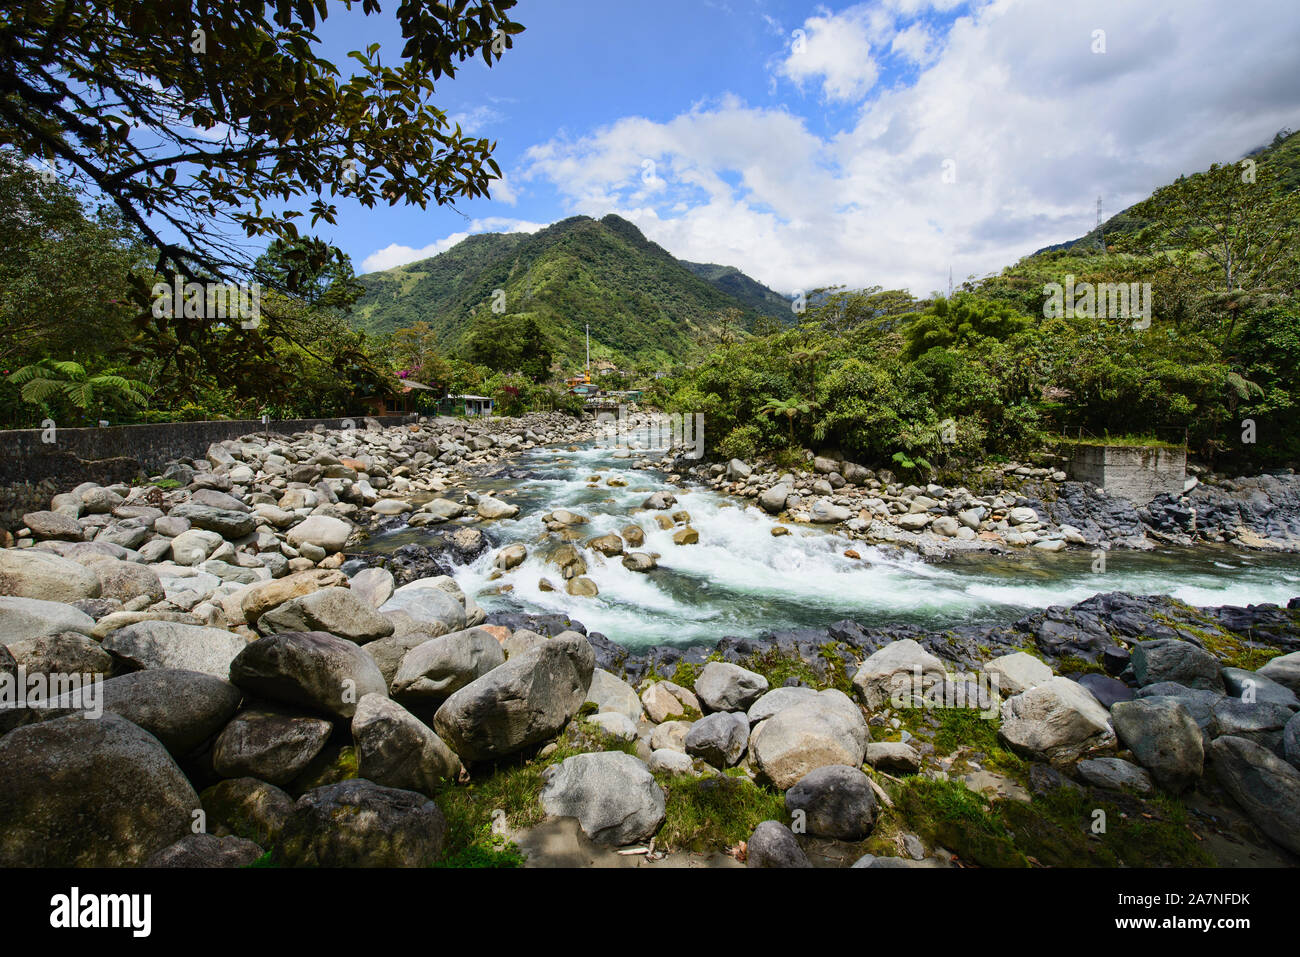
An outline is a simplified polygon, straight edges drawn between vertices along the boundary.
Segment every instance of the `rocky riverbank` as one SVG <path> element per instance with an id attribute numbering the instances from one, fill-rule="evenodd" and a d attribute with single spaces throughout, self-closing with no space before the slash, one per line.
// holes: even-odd
<path id="1" fill-rule="evenodd" d="M 970 477 L 980 489 L 901 482 L 890 470 L 873 470 L 846 460 L 811 456 L 806 471 L 781 470 L 771 462 L 706 464 L 677 456 L 660 464 L 686 480 L 702 482 L 719 491 L 753 500 L 766 511 L 794 522 L 821 524 L 869 543 L 903 545 L 935 560 L 966 550 L 1002 551 L 1023 548 L 1059 551 L 1071 546 L 1092 549 L 1129 548 L 1147 549 L 1163 545 L 1225 544 L 1240 548 L 1288 552 L 1300 551 L 1300 476 L 1289 473 L 1231 479 L 1206 473 L 1188 480 L 1189 488 L 1179 497 L 1163 494 L 1141 507 L 1085 483 L 1070 481 L 1063 471 L 1014 463 L 984 470 Z"/>
<path id="2" fill-rule="evenodd" d="M 472 475 L 530 447 L 588 439 L 592 426 L 557 415 L 261 437 L 214 445 L 203 460 L 174 463 L 153 485 L 78 486 L 29 516 L 0 562 L 0 866 L 471 865 L 521 863 L 510 836 L 544 856 L 527 834 L 547 820 L 575 819 L 586 841 L 634 849 L 651 864 L 669 850 L 729 856 L 755 866 L 1295 863 L 1300 849 L 1300 608 L 1195 608 L 1170 599 L 1108 594 L 997 626 L 867 628 L 856 623 L 634 653 L 566 616 L 489 615 L 444 572 L 489 548 L 492 523 L 517 513 L 508 497 L 475 493 Z M 987 505 L 974 536 L 1056 532 L 1055 518 L 1008 496 L 902 487 L 845 469 L 792 480 L 780 506 L 791 519 L 851 500 L 879 498 L 890 516 L 924 515 L 926 536 L 946 508 Z M 395 522 L 435 525 L 425 543 L 353 562 L 346 557 L 371 531 Z M 773 490 L 734 463 L 709 479 L 746 498 Z M 549 512 L 547 533 L 582 542 L 580 514 Z M 645 506 L 682 534 L 693 530 L 664 495 Z M 635 542 L 617 535 L 600 553 L 635 561 Z M 581 602 L 583 574 L 557 565 L 557 580 Z M 1241 489 L 1219 489 L 1225 517 Z"/>

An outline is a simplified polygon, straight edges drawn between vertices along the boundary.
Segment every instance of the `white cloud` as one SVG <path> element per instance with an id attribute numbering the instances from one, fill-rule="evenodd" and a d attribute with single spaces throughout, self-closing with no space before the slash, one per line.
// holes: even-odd
<path id="1" fill-rule="evenodd" d="M 510 233 L 521 232 L 532 233 L 544 228 L 547 224 L 495 217 L 474 219 L 467 230 L 454 233 L 418 249 L 398 244 L 392 244 L 376 251 L 365 258 L 361 265 L 361 274 L 386 270 L 432 257 L 448 250 L 473 234 L 488 232 L 503 232 Z"/>
<path id="2" fill-rule="evenodd" d="M 864 6 L 851 8 L 839 14 L 824 13 L 806 19 L 801 27 L 794 32 L 788 55 L 776 71 L 802 88 L 810 81 L 820 81 L 824 98 L 834 101 L 858 101 L 875 85 L 880 70 L 870 52 L 873 39 L 888 28 L 889 17 L 881 8 Z"/>
<path id="3" fill-rule="evenodd" d="M 1300 126 L 1300 73 L 1293 64 L 1300 28 L 1290 0 L 1240 0 L 1230 18 L 1211 0 L 1098 0 L 1083 10 L 1052 0 L 987 0 L 927 45 L 934 57 L 911 86 L 875 91 L 841 130 L 821 136 L 787 108 L 758 108 L 726 96 L 661 123 L 630 116 L 575 139 L 556 139 L 530 149 L 518 179 L 550 181 L 570 211 L 598 216 L 613 210 L 637 223 L 651 238 L 684 259 L 731 263 L 782 291 L 836 283 L 904 286 L 921 295 L 946 286 L 949 266 L 958 280 L 995 271 L 1042 246 L 1081 235 L 1092 226 L 1099 193 L 1107 216 L 1176 177 L 1267 143 L 1279 128 Z M 860 70 L 873 45 L 891 45 L 910 28 L 875 31 L 863 8 L 808 19 L 846 27 L 810 31 L 804 82 L 820 78 L 827 98 L 853 95 L 876 80 Z M 900 16 L 942 8 L 945 2 L 890 1 Z M 664 187 L 650 190 L 639 175 L 644 160 L 651 159 Z M 1107 30 L 1107 54 L 1091 53 L 1092 30 Z M 898 52 L 920 49 L 905 38 Z M 957 181 L 943 181 L 946 161 Z"/>

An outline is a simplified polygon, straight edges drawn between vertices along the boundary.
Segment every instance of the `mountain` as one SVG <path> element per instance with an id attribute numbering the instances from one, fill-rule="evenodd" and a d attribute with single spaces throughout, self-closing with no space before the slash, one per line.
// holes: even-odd
<path id="1" fill-rule="evenodd" d="M 744 328 L 761 314 L 791 318 L 787 304 L 778 294 L 731 267 L 683 263 L 644 236 L 635 225 L 613 214 L 598 220 L 584 216 L 568 218 L 532 234 L 478 234 L 429 259 L 359 277 L 366 290 L 353 312 L 353 325 L 379 335 L 422 321 L 429 323 L 446 351 L 465 353 L 476 334 L 492 335 L 532 317 L 556 346 L 557 356 L 569 366 L 580 363 L 585 351 L 585 328 L 590 325 L 592 359 L 608 358 L 622 366 L 655 367 L 696 353 L 700 336 L 712 329 L 726 310 L 739 310 Z"/>
<path id="2" fill-rule="evenodd" d="M 1280 183 L 1287 189 L 1300 189 L 1300 131 L 1281 130 L 1270 144 L 1251 150 L 1241 159 L 1254 158 L 1261 166 L 1267 164 L 1278 173 Z M 1113 216 L 1100 225 L 1108 244 L 1120 235 L 1138 231 L 1147 226 L 1148 222 L 1134 216 L 1126 209 Z M 1084 246 L 1096 247 L 1100 251 L 1101 242 L 1098 229 L 1094 228 L 1082 237 L 1045 247 L 1034 254 Z"/>
<path id="3" fill-rule="evenodd" d="M 791 313 L 791 300 L 748 276 L 735 267 L 713 264 L 695 263 L 681 260 L 682 265 L 692 272 L 733 297 L 755 312 L 763 314 L 786 321 Z"/>

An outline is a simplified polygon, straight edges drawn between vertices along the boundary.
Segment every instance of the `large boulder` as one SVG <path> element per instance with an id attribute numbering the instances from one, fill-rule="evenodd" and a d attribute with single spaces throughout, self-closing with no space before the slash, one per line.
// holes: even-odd
<path id="1" fill-rule="evenodd" d="M 744 711 L 769 689 L 768 680 L 763 676 L 731 663 L 711 661 L 704 665 L 694 683 L 695 694 L 705 707 L 712 711 Z"/>
<path id="2" fill-rule="evenodd" d="M 1141 767 L 1119 758 L 1104 757 L 1080 761 L 1076 767 L 1078 774 L 1088 783 L 1101 788 L 1115 790 L 1129 788 L 1139 793 L 1146 794 L 1154 790 L 1154 785 L 1148 772 Z"/>
<path id="3" fill-rule="evenodd" d="M 643 762 L 628 754 L 616 751 L 575 755 L 543 771 L 542 808 L 549 817 L 576 817 L 585 835 L 603 844 L 623 845 L 651 838 L 665 819 L 665 800 L 663 792 Z"/>
<path id="4" fill-rule="evenodd" d="M 625 715 L 634 723 L 645 715 L 640 699 L 633 688 L 627 683 L 605 670 L 596 667 L 593 672 L 585 703 L 596 704 L 598 712 L 617 712 Z"/>
<path id="5" fill-rule="evenodd" d="M 807 687 L 778 687 L 763 694 L 749 708 L 747 714 L 751 725 L 774 715 L 783 709 L 816 697 L 818 693 L 815 689 Z"/>
<path id="6" fill-rule="evenodd" d="M 782 484 L 778 484 L 760 493 L 759 498 L 760 506 L 766 511 L 772 514 L 778 514 L 785 508 L 786 502 L 791 492 L 789 486 Z"/>
<path id="7" fill-rule="evenodd" d="M 379 695 L 370 694 L 362 698 L 353 717 L 351 727 L 357 753 L 359 776 L 385 786 L 406 789 L 431 795 L 443 782 L 456 780 L 462 769 L 460 760 L 436 733 L 395 701 Z"/>
<path id="8" fill-rule="evenodd" d="M 1075 760 L 1092 751 L 1110 746 L 1115 741 L 1107 710 L 1084 688 L 1070 679 L 1058 676 L 1007 700 L 1002 704 L 1000 738 L 1016 753 L 1026 758 L 1061 763 Z"/>
<path id="9" fill-rule="evenodd" d="M 343 548 L 352 531 L 352 526 L 346 521 L 327 515 L 311 515 L 290 530 L 287 536 L 289 543 L 295 548 L 300 548 L 305 544 L 315 545 L 328 553 L 338 552 Z"/>
<path id="10" fill-rule="evenodd" d="M 1275 841 L 1293 853 L 1300 854 L 1300 772 L 1265 748 L 1245 739 L 1233 736 L 1224 736 L 1212 741 L 1209 754 L 1216 777 L 1241 806 L 1258 828 Z"/>
<path id="11" fill-rule="evenodd" d="M 271 784 L 251 777 L 224 780 L 204 790 L 200 795 L 210 832 L 219 836 L 233 834 L 266 846 L 273 845 L 294 807 L 294 800 L 287 793 Z"/>
<path id="12" fill-rule="evenodd" d="M 230 679 L 246 692 L 343 718 L 351 718 L 361 697 L 372 692 L 387 696 L 386 684 L 374 660 L 353 642 L 320 632 L 284 633 L 265 637 L 246 646 L 230 665 Z"/>
<path id="13" fill-rule="evenodd" d="M 1110 713 L 1116 735 L 1124 746 L 1131 750 L 1139 763 L 1150 771 L 1156 782 L 1163 788 L 1174 793 L 1181 793 L 1195 784 L 1203 772 L 1204 750 L 1200 728 L 1188 709 L 1176 699 L 1163 696 L 1115 703 Z"/>
<path id="14" fill-rule="evenodd" d="M 285 785 L 298 775 L 321 752 L 332 731 L 331 721 L 314 716 L 285 714 L 258 709 L 240 712 L 226 727 L 217 738 L 212 751 L 212 766 L 218 775 L 229 778 L 252 777 L 278 785 Z"/>
<path id="15" fill-rule="evenodd" d="M 69 632 L 74 632 L 90 635 L 95 626 L 95 621 L 81 610 L 68 604 L 45 600 L 0 596 L 0 644 L 6 645 L 12 642 Z"/>
<path id="16" fill-rule="evenodd" d="M 394 576 L 389 570 L 381 567 L 370 567 L 361 570 L 350 578 L 349 585 L 353 593 L 361 597 L 373 608 L 378 609 L 391 597 L 395 586 Z"/>
<path id="17" fill-rule="evenodd" d="M 442 576 L 433 578 L 420 579 L 397 588 L 387 602 L 379 608 L 380 613 L 402 612 L 419 625 L 419 630 L 427 632 L 431 637 L 463 630 L 466 626 L 466 616 L 463 598 L 444 587 Z"/>
<path id="18" fill-rule="evenodd" d="M 173 669 L 154 669 L 121 675 L 103 682 L 97 704 L 104 712 L 116 714 L 130 721 L 156 737 L 174 757 L 180 758 L 192 752 L 223 729 L 236 712 L 242 697 L 241 691 L 230 682 L 206 673 Z M 55 701 L 55 707 L 72 707 L 75 703 L 70 695 Z M 79 707 L 87 707 L 84 698 Z"/>
<path id="19" fill-rule="evenodd" d="M 852 683 L 858 695 L 869 711 L 877 711 L 885 706 L 897 695 L 909 694 L 914 690 L 918 695 L 922 689 L 913 687 L 919 674 L 923 686 L 944 679 L 945 669 L 942 661 L 928 652 L 914 639 L 901 639 L 884 646 L 869 656 L 855 673 Z"/>
<path id="20" fill-rule="evenodd" d="M 1287 687 L 1296 693 L 1300 695 L 1300 650 L 1273 658 L 1258 670 L 1258 674 Z"/>
<path id="21" fill-rule="evenodd" d="M 426 796 L 413 791 L 384 787 L 364 779 L 354 779 L 313 789 L 300 797 L 281 831 L 271 859 L 282 867 L 428 867 L 441 857 L 448 825 L 438 806 Z"/>
<path id="22" fill-rule="evenodd" d="M 839 690 L 819 691 L 816 697 L 783 709 L 754 727 L 749 744 L 752 759 L 760 773 L 780 790 L 788 789 L 816 768 L 837 764 L 857 766 L 862 763 L 869 737 L 867 724 L 856 704 Z"/>
<path id="23" fill-rule="evenodd" d="M 22 549 L 0 548 L 0 595 L 56 602 L 73 602 L 83 599 L 99 597 L 102 587 L 94 572 L 75 561 L 40 549 Z"/>
<path id="24" fill-rule="evenodd" d="M 392 695 L 405 699 L 443 699 L 504 663 L 506 658 L 501 644 L 491 632 L 483 628 L 471 628 L 428 640 L 414 647 L 405 654 L 392 682 Z"/>
<path id="25" fill-rule="evenodd" d="M 21 727 L 0 738 L 0 867 L 114 867 L 138 865 L 190 832 L 194 812 L 200 808 L 198 796 L 161 742 L 138 726 L 112 713 L 97 719 L 69 716 Z"/>
<path id="26" fill-rule="evenodd" d="M 1232 667 L 1224 667 L 1221 672 L 1228 694 L 1249 704 L 1262 703 L 1279 705 L 1292 710 L 1300 710 L 1300 699 L 1292 689 L 1260 672 Z"/>
<path id="27" fill-rule="evenodd" d="M 262 856 L 264 850 L 257 844 L 244 838 L 231 835 L 220 837 L 205 833 L 187 835 L 178 842 L 156 853 L 144 864 L 148 868 L 240 868 L 250 866 Z"/>
<path id="28" fill-rule="evenodd" d="M 699 758 L 718 768 L 726 768 L 737 764 L 745 751 L 749 735 L 749 720 L 743 713 L 720 711 L 708 715 L 693 723 L 683 742 L 686 753 Z"/>
<path id="29" fill-rule="evenodd" d="M 777 821 L 764 821 L 755 828 L 747 843 L 746 866 L 752 868 L 808 868 L 812 866 L 790 829 Z"/>
<path id="30" fill-rule="evenodd" d="M 256 622 L 268 611 L 291 600 L 325 588 L 341 585 L 348 581 L 341 571 L 329 569 L 311 569 L 280 578 L 253 584 L 235 593 L 231 598 L 240 618 L 246 622 Z"/>
<path id="31" fill-rule="evenodd" d="M 566 632 L 528 650 L 455 692 L 437 711 L 434 721 L 435 730 L 464 761 L 489 760 L 509 754 L 556 735 L 585 702 L 594 667 L 595 653 L 584 635 Z"/>
<path id="32" fill-rule="evenodd" d="M 164 587 L 157 573 L 149 565 L 104 556 L 85 561 L 85 565 L 96 577 L 100 586 L 99 597 L 106 599 L 116 599 L 125 603 L 141 597 L 147 597 L 151 603 L 163 600 L 165 596 Z"/>
<path id="33" fill-rule="evenodd" d="M 1222 693 L 1224 688 L 1219 661 L 1203 649 L 1189 642 L 1176 639 L 1160 639 L 1134 643 L 1131 649 L 1131 662 L 1138 685 L 1144 686 L 1160 682 L 1173 682 L 1191 688 L 1203 689 Z"/>
<path id="34" fill-rule="evenodd" d="M 6 646 L 16 665 L 22 665 L 28 675 L 41 674 L 110 676 L 114 666 L 113 657 L 101 648 L 100 644 L 83 634 L 75 632 L 63 632 L 57 634 L 12 641 Z"/>
<path id="35" fill-rule="evenodd" d="M 1054 675 L 1051 667 L 1032 655 L 1025 652 L 1015 652 L 992 659 L 983 666 L 985 672 L 991 676 L 997 676 L 997 691 L 1004 696 L 1017 695 L 1051 679 Z"/>
<path id="36" fill-rule="evenodd" d="M 808 833 L 816 836 L 851 841 L 863 840 L 871 832 L 877 805 L 876 797 L 867 776 L 858 768 L 845 765 L 830 765 L 813 770 L 785 793 L 785 806 L 792 819 L 802 818 Z"/>
<path id="37" fill-rule="evenodd" d="M 113 631 L 102 640 L 101 646 L 116 657 L 137 669 L 175 669 L 200 672 L 224 679 L 229 678 L 231 663 L 247 644 L 239 635 L 220 629 L 160 620 L 144 620 Z"/>
<path id="38" fill-rule="evenodd" d="M 241 538 L 253 532 L 257 526 L 257 517 L 244 511 L 221 508 L 191 501 L 173 507 L 168 513 L 170 517 L 187 519 L 194 528 L 215 532 L 228 540 Z"/>
<path id="39" fill-rule="evenodd" d="M 263 633 L 322 631 L 360 644 L 386 637 L 393 633 L 393 625 L 362 597 L 346 587 L 328 587 L 288 601 L 268 611 L 257 620 L 258 631 Z"/>

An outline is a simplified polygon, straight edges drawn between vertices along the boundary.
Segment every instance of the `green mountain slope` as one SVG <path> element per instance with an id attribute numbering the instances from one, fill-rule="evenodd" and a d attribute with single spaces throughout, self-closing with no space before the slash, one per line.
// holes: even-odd
<path id="1" fill-rule="evenodd" d="M 738 309 L 747 328 L 760 313 L 790 317 L 785 300 L 735 269 L 681 263 L 623 218 L 611 215 L 598 220 L 583 216 L 563 220 L 534 234 L 478 234 L 433 258 L 358 278 L 367 290 L 354 310 L 353 324 L 378 335 L 421 321 L 429 323 L 447 350 L 464 353 L 472 337 L 488 328 L 500 328 L 502 319 L 534 318 L 557 346 L 557 355 L 570 367 L 584 357 L 586 325 L 590 325 L 593 358 L 609 358 L 621 365 L 652 366 L 687 357 L 697 351 L 699 337 L 714 327 L 723 311 Z M 781 304 L 776 312 L 771 297 Z M 494 303 L 505 312 L 493 312 Z"/>
<path id="2" fill-rule="evenodd" d="M 1287 189 L 1300 189 L 1300 131 L 1283 130 L 1279 132 L 1270 144 L 1251 151 L 1241 159 L 1252 158 L 1261 166 L 1266 164 L 1278 175 L 1280 183 Z M 1124 234 L 1136 232 L 1150 224 L 1133 215 L 1126 209 L 1102 223 L 1100 233 L 1104 233 L 1108 245 Z M 1045 247 L 1034 254 L 1062 250 L 1084 251 L 1081 247 L 1102 248 L 1099 230 L 1095 228 L 1083 236 L 1066 242 Z"/>

